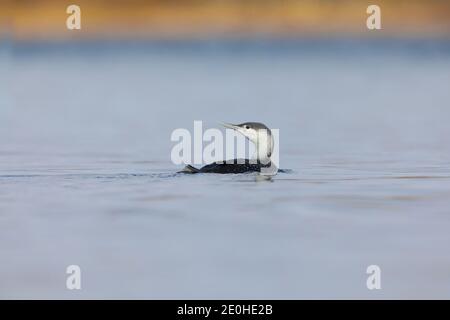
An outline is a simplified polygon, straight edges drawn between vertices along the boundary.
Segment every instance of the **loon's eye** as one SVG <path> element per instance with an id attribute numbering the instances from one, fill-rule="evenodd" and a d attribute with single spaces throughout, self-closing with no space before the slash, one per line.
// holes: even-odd
<path id="1" fill-rule="evenodd" d="M 251 128 L 247 125 L 245 125 L 245 129 L 247 129 L 247 130 Z"/>

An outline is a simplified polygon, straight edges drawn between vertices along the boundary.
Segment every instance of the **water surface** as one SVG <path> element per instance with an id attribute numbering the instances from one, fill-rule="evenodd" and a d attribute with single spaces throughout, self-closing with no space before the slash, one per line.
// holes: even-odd
<path id="1" fill-rule="evenodd" d="M 1 54 L 3 89 L 0 93 L 0 298 L 450 298 L 450 125 L 450 51 L 448 43 L 424 41 L 360 42 L 356 41 L 304 42 L 269 43 L 145 44 L 3 44 Z M 170 133 L 177 128 L 193 128 L 193 120 L 203 120 L 205 128 L 217 127 L 220 122 L 260 121 L 280 130 L 280 165 L 293 171 L 279 174 L 270 181 L 262 181 L 255 175 L 184 175 L 175 173 L 181 168 L 170 161 Z M 82 291 L 67 291 L 65 268 L 74 263 L 82 268 Z M 382 290 L 366 290 L 366 268 L 373 263 L 382 269 Z"/>

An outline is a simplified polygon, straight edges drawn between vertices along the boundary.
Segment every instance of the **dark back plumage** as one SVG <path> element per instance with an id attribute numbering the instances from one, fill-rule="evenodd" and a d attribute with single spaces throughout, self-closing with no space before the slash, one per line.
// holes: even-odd
<path id="1" fill-rule="evenodd" d="M 236 173 L 256 172 L 260 172 L 262 167 L 270 167 L 270 163 L 266 164 L 261 163 L 254 160 L 244 159 L 235 159 L 231 161 L 229 160 L 222 162 L 216 162 L 205 166 L 198 170 L 201 173 L 213 173 L 226 174 L 231 173 L 238 174 Z"/>

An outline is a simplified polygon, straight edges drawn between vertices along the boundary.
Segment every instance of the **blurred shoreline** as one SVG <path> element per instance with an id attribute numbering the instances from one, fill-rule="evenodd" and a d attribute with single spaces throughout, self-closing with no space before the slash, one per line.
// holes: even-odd
<path id="1" fill-rule="evenodd" d="M 415 0 L 405 1 L 381 0 L 375 3 L 381 7 L 382 19 L 382 30 L 371 31 L 366 28 L 367 10 L 369 3 L 355 0 L 325 1 L 264 0 L 256 1 L 219 0 L 151 1 L 133 0 L 129 1 L 113 0 L 79 0 L 71 2 L 52 0 L 19 1 L 3 0 L 0 4 L 0 37 L 17 41 L 44 41 L 89 40 L 178 40 L 189 39 L 198 40 L 214 38 L 228 39 L 269 38 L 338 38 L 342 37 L 365 38 L 427 38 L 450 39 L 450 2 L 435 0 L 425 1 Z M 81 30 L 67 30 L 66 25 L 67 14 L 66 9 L 69 4 L 78 4 L 81 9 Z"/>
<path id="2" fill-rule="evenodd" d="M 278 38 L 266 39 L 210 39 L 194 40 L 190 39 L 178 40 L 91 40 L 71 40 L 3 42 L 0 46 L 0 54 L 5 54 L 17 58 L 26 58 L 32 56 L 51 56 L 55 58 L 68 58 L 89 57 L 102 59 L 105 57 L 138 56 L 143 54 L 157 59 L 163 56 L 176 59 L 187 57 L 229 59 L 236 56 L 242 61 L 251 62 L 258 58 L 269 59 L 296 59 L 300 57 L 307 59 L 321 59 L 325 61 L 338 58 L 341 62 L 357 60 L 361 61 L 375 61 L 384 62 L 388 58 L 392 60 L 410 58 L 418 61 L 429 60 L 438 61 L 450 59 L 450 39 L 408 39 L 404 38 L 374 39 L 357 38 L 309 39 L 282 39 Z"/>

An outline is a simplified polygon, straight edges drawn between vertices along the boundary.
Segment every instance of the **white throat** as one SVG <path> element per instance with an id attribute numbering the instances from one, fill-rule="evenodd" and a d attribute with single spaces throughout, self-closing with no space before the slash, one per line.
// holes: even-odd
<path id="1" fill-rule="evenodd" d="M 255 145 L 256 151 L 253 157 L 262 163 L 267 164 L 271 162 L 270 158 L 272 154 L 274 142 L 271 133 L 267 130 L 258 130 L 255 135 L 255 136 L 250 139 Z"/>

